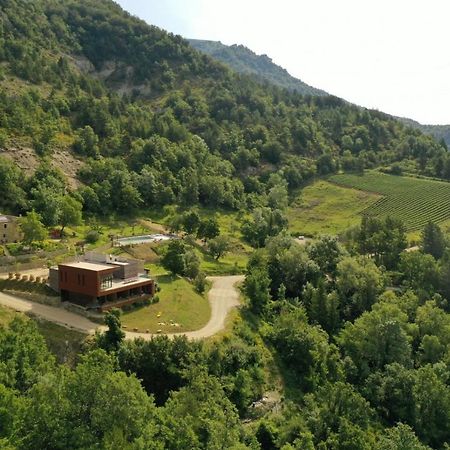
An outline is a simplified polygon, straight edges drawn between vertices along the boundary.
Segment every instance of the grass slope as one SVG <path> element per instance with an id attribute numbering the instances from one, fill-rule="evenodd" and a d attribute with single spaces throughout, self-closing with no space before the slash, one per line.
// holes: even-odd
<path id="1" fill-rule="evenodd" d="M 75 364 L 76 358 L 82 347 L 86 334 L 75 331 L 38 318 L 33 317 L 39 331 L 43 336 L 49 349 L 57 358 L 58 362 L 67 364 L 71 366 Z M 12 309 L 0 306 L 0 326 L 6 326 L 17 316 L 28 318 L 24 313 L 17 312 Z"/>
<path id="2" fill-rule="evenodd" d="M 36 319 L 37 326 L 39 331 L 43 336 L 50 351 L 56 355 L 58 362 L 67 364 L 70 366 L 74 366 L 77 359 L 77 355 L 81 352 L 84 340 L 86 339 L 87 335 L 83 333 L 63 327 L 48 321 L 40 319 Z"/>
<path id="3" fill-rule="evenodd" d="M 211 312 L 209 303 L 206 296 L 202 296 L 196 293 L 193 287 L 189 282 L 182 278 L 169 275 L 161 275 L 156 278 L 161 290 L 158 294 L 160 300 L 158 303 L 126 312 L 122 316 L 122 324 L 126 326 L 129 331 L 135 328 L 142 332 L 148 331 L 155 334 L 159 329 L 164 333 L 190 331 L 199 329 L 206 324 L 210 317 Z M 181 326 L 172 326 L 171 323 L 176 323 Z"/>
<path id="4" fill-rule="evenodd" d="M 16 312 L 12 309 L 4 307 L 5 306 L 0 306 L 0 326 L 7 326 L 13 319 L 16 315 L 21 314 Z"/>
<path id="5" fill-rule="evenodd" d="M 329 179 L 334 183 L 368 192 L 378 193 L 381 197 L 377 202 L 368 206 L 362 213 L 372 216 L 383 217 L 389 216 L 396 217 L 404 221 L 408 231 L 420 229 L 430 220 L 437 223 L 443 222 L 450 219 L 450 183 L 425 179 L 421 179 L 388 175 L 372 171 L 363 175 L 343 174 L 333 176 Z"/>
<path id="6" fill-rule="evenodd" d="M 354 189 L 345 188 L 329 182 L 322 180 L 316 182 L 302 190 L 300 194 L 288 209 L 288 215 L 290 230 L 292 234 L 299 234 L 311 236 L 322 234 L 338 234 L 346 229 L 359 223 L 361 219 L 359 215 L 363 210 L 376 202 L 380 197 L 379 195 Z"/>

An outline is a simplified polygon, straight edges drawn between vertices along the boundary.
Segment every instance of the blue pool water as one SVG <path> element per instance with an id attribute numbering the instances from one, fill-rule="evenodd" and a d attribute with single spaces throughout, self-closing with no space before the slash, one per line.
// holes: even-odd
<path id="1" fill-rule="evenodd" d="M 149 235 L 144 235 L 128 237 L 120 238 L 115 241 L 119 246 L 148 243 L 163 241 L 173 239 L 174 237 L 173 235 L 157 234 L 153 234 Z"/>

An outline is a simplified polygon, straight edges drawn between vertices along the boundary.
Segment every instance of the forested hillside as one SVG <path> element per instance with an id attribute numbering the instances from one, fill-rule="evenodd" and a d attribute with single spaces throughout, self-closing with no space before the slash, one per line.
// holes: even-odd
<path id="1" fill-rule="evenodd" d="M 306 97 L 236 74 L 196 51 L 185 41 L 130 16 L 110 1 L 63 1 L 51 0 L 30 2 L 10 0 L 2 3 L 1 18 L 0 146 L 7 149 L 32 148 L 43 163 L 34 174 L 24 173 L 2 158 L 2 192 L 9 193 L 0 200 L 1 210 L 18 213 L 34 207 L 50 226 L 57 216 L 58 200 L 64 192 L 65 178 L 44 163 L 59 149 L 69 151 L 85 163 L 77 175 L 81 186 L 73 194 L 82 205 L 85 213 L 102 215 L 182 202 L 237 209 L 265 203 L 271 174 L 277 173 L 293 190 L 316 174 L 327 174 L 342 169 L 355 170 L 407 160 L 410 169 L 420 173 L 447 177 L 447 152 L 435 141 L 383 114 L 354 107 L 334 97 Z M 49 196 L 57 200 L 45 202 Z"/>
<path id="2" fill-rule="evenodd" d="M 194 39 L 188 39 L 192 46 L 200 51 L 225 64 L 237 72 L 251 75 L 261 81 L 267 81 L 279 87 L 298 92 L 303 95 L 310 95 L 315 96 L 328 95 L 326 92 L 308 85 L 299 79 L 292 76 L 283 68 L 275 64 L 269 56 L 256 54 L 245 46 L 236 44 L 229 46 L 225 45 L 220 42 Z M 443 140 L 450 147 L 450 125 L 423 125 L 416 121 L 405 118 L 397 118 L 407 125 L 418 129 L 424 133 L 432 136 L 439 141 Z"/>
<path id="3" fill-rule="evenodd" d="M 294 240 L 288 231 L 288 204 L 311 179 L 342 171 L 362 174 L 367 167 L 450 179 L 450 158 L 444 145 L 384 113 L 360 109 L 332 96 L 307 96 L 238 74 L 192 48 L 187 41 L 133 18 L 110 0 L 0 0 L 0 212 L 29 213 L 20 222 L 32 230 L 27 244 L 44 240 L 51 226 L 77 224 L 84 218 L 98 235 L 110 217 L 141 218 L 150 211 L 172 210 L 174 223 L 169 224 L 184 237 L 156 247 L 172 280 L 182 276 L 198 281 L 200 259 L 204 247 L 218 260 L 229 248 L 215 212 L 227 213 L 228 226 L 247 255 L 241 307 L 222 334 L 204 342 L 158 336 L 150 340 L 124 340 L 119 313 L 115 309 L 105 317 L 108 330 L 87 340 L 75 364 L 57 364 L 32 320 L 17 317 L 0 329 L 0 447 L 6 449 L 188 450 L 192 449 L 313 450 L 446 450 L 450 441 L 450 246 L 442 230 L 434 223 L 426 223 L 415 251 L 405 251 L 408 245 L 404 222 L 391 217 L 366 217 L 339 237 L 320 236 L 314 241 Z M 77 163 L 74 182 L 68 185 L 68 167 L 51 165 L 59 154 Z M 22 169 L 14 157 L 23 150 L 37 162 L 33 169 Z M 208 288 L 203 273 L 201 293 Z M 111 238 L 105 232 L 103 245 Z"/>
<path id="4" fill-rule="evenodd" d="M 448 148 L 450 145 L 450 125 L 423 125 L 415 121 L 410 119 L 400 118 L 399 120 L 403 121 L 407 125 L 418 129 L 424 133 L 434 136 L 437 141 L 444 141 Z"/>
<path id="5" fill-rule="evenodd" d="M 195 48 L 224 63 L 239 73 L 252 75 L 263 81 L 268 81 L 277 86 L 290 90 L 295 91 L 303 95 L 328 95 L 326 92 L 308 85 L 302 81 L 292 76 L 284 69 L 276 64 L 266 55 L 258 55 L 243 45 L 239 45 L 235 44 L 230 46 L 225 45 L 220 42 L 194 39 L 188 39 L 189 43 Z"/>

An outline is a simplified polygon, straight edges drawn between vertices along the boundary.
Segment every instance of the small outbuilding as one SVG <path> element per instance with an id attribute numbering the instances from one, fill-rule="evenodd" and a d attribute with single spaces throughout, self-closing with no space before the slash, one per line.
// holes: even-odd
<path id="1" fill-rule="evenodd" d="M 9 215 L 0 214 L 0 244 L 14 243 L 20 241 L 22 237 L 19 224 L 18 217 Z"/>

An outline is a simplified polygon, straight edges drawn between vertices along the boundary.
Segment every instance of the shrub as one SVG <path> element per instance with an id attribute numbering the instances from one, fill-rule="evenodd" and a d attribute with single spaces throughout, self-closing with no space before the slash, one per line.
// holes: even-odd
<path id="1" fill-rule="evenodd" d="M 96 243 L 99 239 L 100 237 L 100 233 L 96 230 L 95 230 L 92 229 L 88 231 L 85 237 L 86 242 L 90 244 Z"/>
<path id="2" fill-rule="evenodd" d="M 206 283 L 207 283 L 206 279 L 206 275 L 202 272 L 200 272 L 196 277 L 194 280 L 194 286 L 196 291 L 200 294 L 201 294 L 205 291 L 206 287 Z"/>

